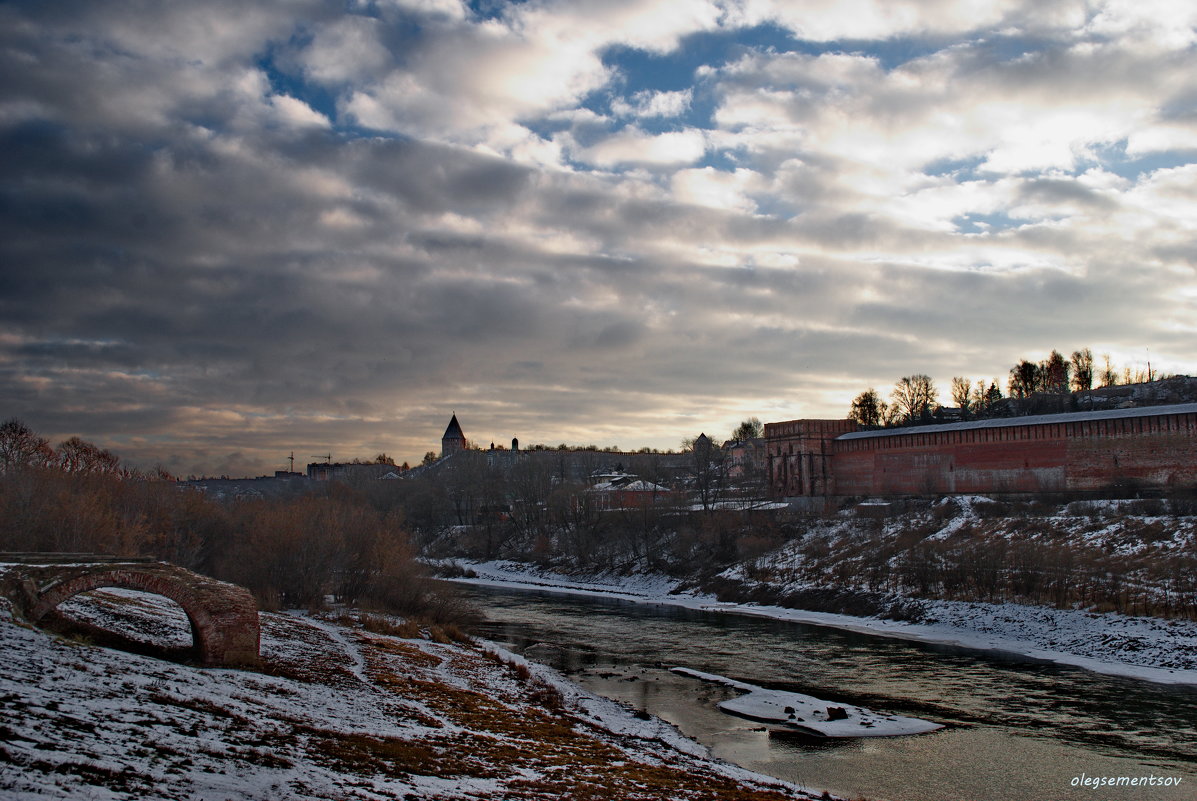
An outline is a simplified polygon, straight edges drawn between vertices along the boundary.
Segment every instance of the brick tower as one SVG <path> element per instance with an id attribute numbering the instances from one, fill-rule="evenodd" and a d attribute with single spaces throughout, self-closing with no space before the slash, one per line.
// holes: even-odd
<path id="1" fill-rule="evenodd" d="M 454 412 L 442 438 L 442 445 L 441 458 L 466 449 L 466 439 Z"/>

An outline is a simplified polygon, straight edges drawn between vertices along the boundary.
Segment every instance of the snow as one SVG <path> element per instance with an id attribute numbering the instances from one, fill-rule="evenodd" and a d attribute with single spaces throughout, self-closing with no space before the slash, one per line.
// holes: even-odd
<path id="1" fill-rule="evenodd" d="M 935 622 L 915 623 L 746 603 L 720 602 L 714 596 L 697 593 L 674 593 L 679 581 L 660 575 L 578 577 L 556 574 L 511 561 L 459 562 L 477 575 L 473 578 L 454 578 L 461 583 L 552 591 L 771 618 L 914 641 L 944 644 L 985 651 L 998 651 L 1083 668 L 1094 672 L 1170 684 L 1197 684 L 1197 621 L 1160 619 L 1006 603 L 1000 604 L 947 601 L 923 601 L 928 615 Z"/>
<path id="2" fill-rule="evenodd" d="M 795 786 L 712 759 L 706 750 L 658 719 L 639 720 L 629 708 L 587 693 L 545 666 L 527 665 L 530 678 L 512 668 L 522 659 L 493 646 L 446 644 L 382 635 L 307 614 L 261 614 L 263 671 L 202 668 L 63 639 L 16 622 L 7 601 L 0 597 L 0 650 L 5 656 L 0 678 L 0 797 L 9 800 L 184 798 L 208 801 L 314 801 L 335 798 L 360 801 L 566 797 L 575 778 L 629 799 L 735 798 L 750 788 L 766 799 L 810 798 Z M 187 619 L 175 604 L 159 596 L 125 590 L 99 590 L 69 601 L 69 614 L 121 634 L 165 646 L 187 637 Z M 552 714 L 536 697 L 537 687 L 554 686 L 563 698 L 562 710 Z M 576 760 L 573 749 L 605 756 Z M 528 727 L 544 725 L 544 741 Z M 646 775 L 661 785 L 643 786 Z"/>
<path id="3" fill-rule="evenodd" d="M 726 712 L 754 720 L 778 724 L 790 728 L 827 737 L 844 738 L 900 736 L 926 733 L 940 729 L 942 725 L 915 718 L 878 713 L 857 706 L 826 701 L 806 694 L 768 689 L 713 674 L 681 667 L 673 667 L 672 672 L 744 691 L 745 695 L 720 702 L 717 706 Z"/>

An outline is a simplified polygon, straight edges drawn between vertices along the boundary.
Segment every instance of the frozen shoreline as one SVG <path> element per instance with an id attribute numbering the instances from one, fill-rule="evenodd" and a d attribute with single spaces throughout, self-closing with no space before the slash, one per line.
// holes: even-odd
<path id="1" fill-rule="evenodd" d="M 1101 614 L 1034 606 L 937 601 L 924 602 L 936 622 L 922 624 L 742 603 L 720 602 L 714 596 L 698 594 L 670 594 L 679 582 L 666 576 L 594 576 L 585 580 L 541 570 L 529 565 L 502 561 L 479 562 L 457 561 L 459 565 L 474 572 L 476 577 L 447 579 L 458 583 L 548 591 L 761 617 L 829 627 L 866 634 L 987 651 L 996 651 L 1077 667 L 1099 673 L 1167 684 L 1197 684 L 1197 621 L 1134 618 L 1112 613 Z"/>

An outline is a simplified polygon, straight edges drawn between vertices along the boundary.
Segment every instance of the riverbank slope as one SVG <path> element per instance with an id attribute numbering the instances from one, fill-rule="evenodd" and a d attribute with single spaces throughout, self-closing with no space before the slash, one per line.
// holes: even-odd
<path id="1" fill-rule="evenodd" d="M 359 615 L 333 619 L 305 615 L 261 614 L 263 663 L 258 670 L 205 669 L 53 635 L 16 623 L 6 603 L 0 600 L 0 647 L 6 668 L 0 672 L 0 792 L 7 799 L 65 799 L 214 798 L 247 801 L 321 799 L 592 799 L 758 801 L 811 798 L 793 786 L 722 763 L 662 721 L 637 717 L 629 709 L 587 693 L 550 670 L 486 644 L 449 641 L 439 634 Z M 146 650 L 184 648 L 191 639 L 183 612 L 163 597 L 105 589 L 63 604 L 75 619 L 143 641 Z"/>

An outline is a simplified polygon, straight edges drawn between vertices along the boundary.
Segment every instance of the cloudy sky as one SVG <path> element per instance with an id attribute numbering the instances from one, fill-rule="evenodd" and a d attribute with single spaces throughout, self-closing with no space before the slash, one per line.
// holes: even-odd
<path id="1" fill-rule="evenodd" d="M 852 396 L 873 385 L 885 396 L 900 375 L 931 374 L 946 400 L 952 376 L 1004 380 L 1015 361 L 1088 347 L 1124 366 L 1197 373 L 1197 5 L 1188 0 L 791 0 L 529 0 L 291 0 L 287 2 L 32 1 L 0 3 L 0 418 L 19 417 L 55 441 L 74 433 L 112 448 L 132 463 L 188 473 L 260 474 L 330 453 L 336 461 L 386 452 L 402 462 L 435 448 L 452 411 L 473 440 L 669 447 L 702 431 L 726 436 L 742 418 L 845 417 Z"/>

